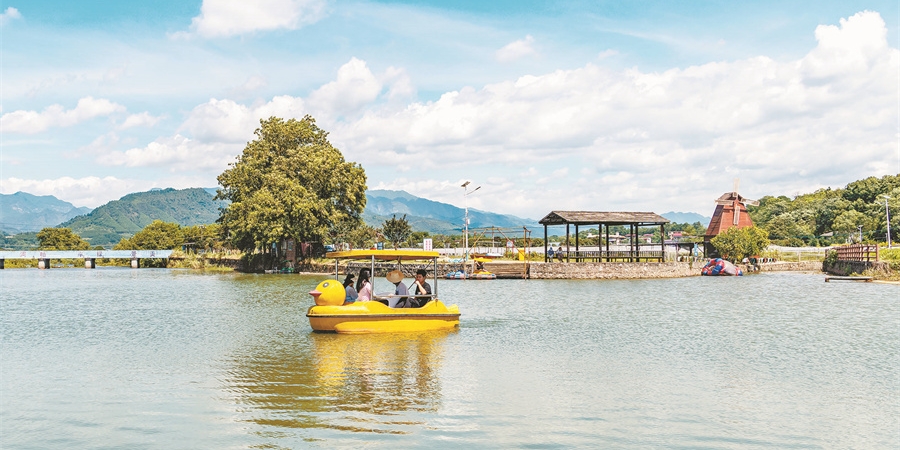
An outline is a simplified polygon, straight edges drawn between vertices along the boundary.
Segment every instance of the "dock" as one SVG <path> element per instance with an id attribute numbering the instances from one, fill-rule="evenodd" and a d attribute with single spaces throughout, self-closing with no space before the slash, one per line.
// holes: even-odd
<path id="1" fill-rule="evenodd" d="M 825 276 L 825 282 L 829 282 L 833 280 L 838 281 L 856 281 L 871 282 L 873 279 L 873 277 L 863 276 Z"/>

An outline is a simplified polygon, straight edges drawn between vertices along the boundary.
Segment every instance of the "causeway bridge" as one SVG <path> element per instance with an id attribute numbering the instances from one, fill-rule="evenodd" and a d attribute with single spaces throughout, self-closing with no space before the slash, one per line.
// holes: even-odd
<path id="1" fill-rule="evenodd" d="M 83 259 L 85 268 L 92 269 L 96 267 L 95 260 L 103 258 L 110 259 L 131 259 L 131 268 L 140 268 L 139 260 L 149 258 L 169 258 L 173 252 L 172 250 L 73 250 L 69 251 L 55 250 L 38 250 L 36 251 L 0 251 L 0 269 L 5 269 L 5 259 L 37 259 L 39 269 L 50 269 L 50 259 Z"/>

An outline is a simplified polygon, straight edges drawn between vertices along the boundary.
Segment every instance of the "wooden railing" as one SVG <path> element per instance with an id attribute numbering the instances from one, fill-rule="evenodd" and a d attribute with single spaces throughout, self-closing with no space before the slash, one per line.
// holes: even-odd
<path id="1" fill-rule="evenodd" d="M 663 252 L 658 250 L 641 250 L 637 253 L 632 253 L 626 250 L 596 251 L 580 251 L 566 251 L 556 252 L 554 258 L 558 261 L 583 262 L 627 262 L 634 261 L 638 262 L 645 261 L 657 261 L 662 262 L 664 259 Z"/>
<path id="2" fill-rule="evenodd" d="M 860 261 L 871 262 L 879 260 L 879 255 L 878 246 L 873 244 L 851 244 L 834 248 L 837 253 L 837 259 L 840 261 Z"/>

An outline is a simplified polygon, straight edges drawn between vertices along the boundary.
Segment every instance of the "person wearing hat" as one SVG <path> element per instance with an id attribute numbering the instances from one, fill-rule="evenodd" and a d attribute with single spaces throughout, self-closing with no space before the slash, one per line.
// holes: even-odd
<path id="1" fill-rule="evenodd" d="M 343 283 L 345 289 L 346 295 L 344 304 L 350 304 L 356 302 L 358 294 L 353 284 L 354 275 L 352 273 L 347 275 Z"/>
<path id="2" fill-rule="evenodd" d="M 394 295 L 399 296 L 395 307 L 402 307 L 401 304 L 405 304 L 408 295 L 409 295 L 407 287 L 402 283 L 404 277 L 402 272 L 396 269 L 389 272 L 386 277 L 391 283 L 395 284 L 395 290 Z"/>

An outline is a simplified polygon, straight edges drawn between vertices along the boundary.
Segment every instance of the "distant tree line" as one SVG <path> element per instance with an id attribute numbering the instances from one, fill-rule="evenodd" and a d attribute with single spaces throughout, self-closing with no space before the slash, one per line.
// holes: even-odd
<path id="1" fill-rule="evenodd" d="M 792 199 L 786 196 L 765 196 L 759 200 L 759 206 L 749 206 L 748 210 L 755 225 L 767 231 L 769 239 L 775 244 L 789 246 L 825 246 L 859 240 L 860 234 L 864 242 L 885 242 L 887 233 L 885 195 L 891 215 L 892 236 L 896 241 L 896 231 L 900 226 L 900 178 L 899 174 L 885 176 L 880 178 L 872 177 L 850 183 L 843 189 L 821 189 L 809 194 L 798 195 Z"/>

